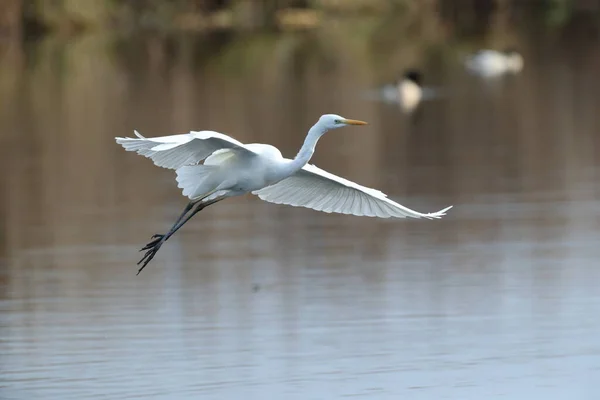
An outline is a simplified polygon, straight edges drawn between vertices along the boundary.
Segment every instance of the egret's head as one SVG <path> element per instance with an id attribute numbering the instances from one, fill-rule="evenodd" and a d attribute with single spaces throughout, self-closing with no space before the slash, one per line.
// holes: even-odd
<path id="1" fill-rule="evenodd" d="M 341 116 L 333 114 L 325 114 L 320 117 L 318 123 L 323 125 L 328 130 L 340 128 L 345 126 L 354 125 L 366 125 L 367 123 L 359 120 L 347 119 Z"/>

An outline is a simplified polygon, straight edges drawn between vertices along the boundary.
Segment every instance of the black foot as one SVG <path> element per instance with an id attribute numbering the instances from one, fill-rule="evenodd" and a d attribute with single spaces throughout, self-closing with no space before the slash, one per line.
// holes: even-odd
<path id="1" fill-rule="evenodd" d="M 137 264 L 138 265 L 142 264 L 136 275 L 139 275 L 140 273 L 153 258 L 160 248 L 164 242 L 164 235 L 154 235 L 153 237 L 154 239 L 145 246 L 142 250 L 147 250 L 143 257 Z"/>
<path id="2" fill-rule="evenodd" d="M 139 250 L 141 251 L 148 250 L 150 249 L 160 242 L 166 236 L 162 234 L 156 234 L 151 237 L 152 240 L 141 249 Z"/>

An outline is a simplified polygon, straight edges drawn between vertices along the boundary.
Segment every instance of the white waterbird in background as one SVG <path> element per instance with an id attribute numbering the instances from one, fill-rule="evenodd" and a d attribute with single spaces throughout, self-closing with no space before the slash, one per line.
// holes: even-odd
<path id="1" fill-rule="evenodd" d="M 444 91 L 439 88 L 427 87 L 422 86 L 422 73 L 416 69 L 408 69 L 392 84 L 388 84 L 376 90 L 372 90 L 365 93 L 364 98 L 371 100 L 380 100 L 392 104 L 397 104 L 402 112 L 406 114 L 412 113 L 419 105 L 423 101 L 444 97 Z"/>
<path id="2" fill-rule="evenodd" d="M 122 145 L 127 151 L 134 151 L 151 159 L 157 166 L 176 170 L 178 186 L 190 200 L 183 212 L 167 233 L 153 235 L 150 242 L 143 248 L 146 252 L 138 264 L 143 264 L 138 271 L 138 275 L 152 259 L 164 242 L 198 212 L 210 205 L 229 197 L 251 193 L 268 202 L 311 208 L 319 211 L 385 218 L 441 218 L 451 206 L 435 213 L 423 214 L 403 206 L 391 200 L 382 192 L 362 186 L 327 172 L 307 163 L 314 153 L 317 142 L 327 131 L 350 125 L 366 125 L 366 122 L 344 118 L 338 115 L 329 114 L 321 116 L 317 123 L 309 130 L 303 145 L 294 159 L 284 159 L 278 149 L 268 144 L 244 144 L 224 134 L 212 131 L 200 131 L 161 137 L 145 138 L 135 130 L 136 138 L 116 138 L 117 143 Z"/>
<path id="3" fill-rule="evenodd" d="M 376 98 L 380 98 L 386 102 L 398 104 L 403 112 L 408 113 L 412 112 L 418 105 L 421 101 L 423 97 L 423 89 L 421 85 L 422 77 L 421 73 L 416 70 L 408 70 L 393 84 L 384 85 L 378 92 L 373 93 L 369 93 L 370 97 L 376 94 Z"/>
<path id="4" fill-rule="evenodd" d="M 519 53 L 512 49 L 508 49 L 507 51 L 501 52 L 493 50 L 481 50 L 467 58 L 465 62 L 466 68 L 470 71 L 478 75 L 485 77 L 494 77 L 506 74 L 507 73 L 518 73 L 523 69 L 524 63 L 523 57 Z"/>
<path id="5" fill-rule="evenodd" d="M 421 74 L 415 70 L 410 70 L 405 72 L 404 76 L 398 80 L 396 87 L 398 99 L 401 109 L 405 112 L 410 112 L 414 110 L 420 102 L 423 96 L 423 90 L 421 84 Z"/>

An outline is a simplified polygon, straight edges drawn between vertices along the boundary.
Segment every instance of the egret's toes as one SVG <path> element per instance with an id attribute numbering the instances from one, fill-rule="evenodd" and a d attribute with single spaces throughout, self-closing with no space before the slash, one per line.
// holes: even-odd
<path id="1" fill-rule="evenodd" d="M 157 244 L 154 242 L 149 242 L 149 243 L 144 246 L 144 247 L 139 250 L 141 251 L 148 250 L 155 246 Z"/>
<path id="2" fill-rule="evenodd" d="M 149 256 L 152 251 L 153 250 L 148 250 L 144 255 L 138 262 L 137 265 L 139 265 L 145 261 Z"/>
<path id="3" fill-rule="evenodd" d="M 142 251 L 150 249 L 153 247 L 155 247 L 158 243 L 162 241 L 165 235 L 160 234 L 156 234 L 152 236 L 152 240 L 149 242 L 142 248 L 138 251 Z"/>
<path id="4" fill-rule="evenodd" d="M 145 268 L 150 261 L 151 261 L 158 250 L 158 248 L 154 248 L 150 250 L 144 255 L 144 257 L 138 263 L 138 265 L 143 262 L 143 264 L 138 271 L 136 275 L 139 275 L 141 271 Z"/>
<path id="5" fill-rule="evenodd" d="M 142 250 L 147 250 L 144 255 L 137 264 L 138 265 L 142 264 L 141 268 L 138 271 L 136 275 L 138 275 L 154 257 L 162 245 L 163 241 L 156 239 L 145 246 Z"/>

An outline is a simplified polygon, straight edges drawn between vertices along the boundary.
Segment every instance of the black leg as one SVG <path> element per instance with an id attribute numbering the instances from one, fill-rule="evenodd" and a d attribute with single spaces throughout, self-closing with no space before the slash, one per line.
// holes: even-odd
<path id="1" fill-rule="evenodd" d="M 166 235 L 154 235 L 152 241 L 145 246 L 142 250 L 148 250 L 137 264 L 143 264 L 138 271 L 136 275 L 140 273 L 153 258 L 165 241 L 167 240 L 196 214 L 208 206 L 217 202 L 223 199 L 223 196 L 203 203 L 198 203 L 195 209 L 184 218 L 185 214 L 189 212 L 193 204 L 191 203 L 186 207 L 186 211 L 180 217 Z"/>
<path id="2" fill-rule="evenodd" d="M 151 238 L 152 240 L 141 249 L 139 250 L 142 251 L 147 250 L 160 241 L 164 237 L 167 235 L 159 234 L 154 234 Z M 171 229 L 172 230 L 175 228 L 188 212 L 192 209 L 195 204 L 194 202 L 189 202 L 186 206 L 184 210 L 173 225 Z"/>

